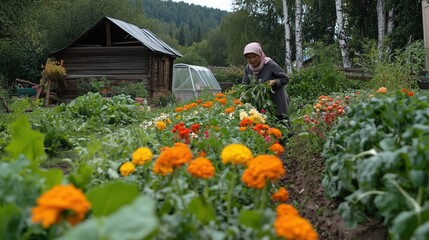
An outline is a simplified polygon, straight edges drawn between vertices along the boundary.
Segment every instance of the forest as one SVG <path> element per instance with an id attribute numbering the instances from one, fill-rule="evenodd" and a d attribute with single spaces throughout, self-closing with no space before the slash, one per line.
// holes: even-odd
<path id="1" fill-rule="evenodd" d="M 290 55 L 293 60 L 297 59 L 295 53 L 299 52 L 298 59 L 309 58 L 311 46 L 320 42 L 325 45 L 338 44 L 341 35 L 347 40 L 349 56 L 352 59 L 362 53 L 365 43 L 371 40 L 378 41 L 391 50 L 403 48 L 408 44 L 423 38 L 420 1 L 408 0 L 382 0 L 384 6 L 380 20 L 377 14 L 377 1 L 367 0 L 362 1 L 352 0 L 343 0 L 342 11 L 344 18 L 343 31 L 339 35 L 337 19 L 336 1 L 315 1 L 315 0 L 288 2 L 286 12 L 281 0 L 238 0 L 234 2 L 235 9 L 232 13 L 185 3 L 159 0 L 125 1 L 120 0 L 108 1 L 100 1 L 80 0 L 71 2 L 59 0 L 24 0 L 16 3 L 12 0 L 4 0 L 0 8 L 0 59 L 1 63 L 0 76 L 1 82 L 11 88 L 11 81 L 17 77 L 37 81 L 39 77 L 40 67 L 45 61 L 48 53 L 64 47 L 103 16 L 110 16 L 150 30 L 185 56 L 177 62 L 215 66 L 239 66 L 245 64 L 241 54 L 244 44 L 253 41 L 260 42 L 269 56 L 286 67 L 285 56 Z M 290 29 L 289 41 L 285 41 L 285 22 Z M 384 33 L 380 39 L 379 25 Z M 285 48 L 290 41 L 290 51 Z M 296 50 L 297 42 L 300 50 Z M 294 36 L 299 36 L 298 42 Z"/>

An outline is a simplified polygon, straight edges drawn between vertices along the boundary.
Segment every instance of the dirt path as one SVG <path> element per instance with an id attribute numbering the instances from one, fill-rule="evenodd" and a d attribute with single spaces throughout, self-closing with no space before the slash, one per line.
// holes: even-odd
<path id="1" fill-rule="evenodd" d="M 320 239 L 337 240 L 368 240 L 383 240 L 387 239 L 387 230 L 380 222 L 376 221 L 367 223 L 354 229 L 348 229 L 338 213 L 336 211 L 338 204 L 324 196 L 324 191 L 321 183 L 323 168 L 323 163 L 320 154 L 316 155 L 305 144 L 293 143 L 286 147 L 286 153 L 284 157 L 287 174 L 283 182 L 290 195 L 290 203 L 294 205 L 299 211 L 302 216 L 306 218 L 312 223 L 319 235 Z"/>

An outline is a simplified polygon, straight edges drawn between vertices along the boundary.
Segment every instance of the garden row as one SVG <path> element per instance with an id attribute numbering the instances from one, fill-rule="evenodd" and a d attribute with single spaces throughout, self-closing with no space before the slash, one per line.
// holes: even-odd
<path id="1" fill-rule="evenodd" d="M 285 131 L 282 126 L 272 123 L 252 105 L 243 103 L 233 94 L 206 95 L 199 100 L 176 108 L 164 109 L 162 113 L 154 114 L 128 97 L 121 95 L 106 99 L 98 94 L 89 93 L 66 105 L 61 105 L 52 109 L 36 110 L 27 117 L 17 111 L 9 117 L 18 119 L 2 132 L 3 140 L 0 146 L 6 154 L 2 157 L 0 179 L 0 193 L 1 238 L 12 239 L 183 239 L 258 239 L 263 238 L 316 239 L 317 235 L 310 222 L 300 216 L 298 211 L 288 203 L 288 191 L 277 182 L 286 175 L 281 158 L 284 148 L 278 142 Z M 47 153 L 51 161 L 57 157 L 61 159 L 53 163 L 56 168 L 39 168 L 47 165 Z"/>

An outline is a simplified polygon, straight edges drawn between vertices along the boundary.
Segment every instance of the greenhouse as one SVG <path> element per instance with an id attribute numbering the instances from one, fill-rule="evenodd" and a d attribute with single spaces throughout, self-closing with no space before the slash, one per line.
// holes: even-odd
<path id="1" fill-rule="evenodd" d="M 189 100 L 193 98 L 197 98 L 204 91 L 210 91 L 214 93 L 218 93 L 221 92 L 221 88 L 214 75 L 207 67 L 185 64 L 175 64 L 173 67 L 172 91 L 176 98 L 180 102 L 184 102 Z"/>

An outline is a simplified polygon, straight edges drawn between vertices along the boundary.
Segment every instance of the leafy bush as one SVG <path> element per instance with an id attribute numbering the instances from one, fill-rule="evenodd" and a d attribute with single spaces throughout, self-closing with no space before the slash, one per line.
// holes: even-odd
<path id="1" fill-rule="evenodd" d="M 416 88 L 417 84 L 415 75 L 424 70 L 425 49 L 422 41 L 418 41 L 414 42 L 403 49 L 397 49 L 392 53 L 389 52 L 387 48 L 378 49 L 375 41 L 372 40 L 364 45 L 364 54 L 354 60 L 365 70 L 373 75 L 372 79 L 369 83 L 373 89 L 377 89 L 381 87 L 385 87 L 391 90 L 399 90 L 403 88 Z"/>
<path id="2" fill-rule="evenodd" d="M 149 99 L 149 103 L 152 105 L 155 105 L 161 107 L 165 107 L 169 105 L 174 104 L 176 103 L 176 99 L 174 95 L 174 94 L 167 90 L 162 90 L 153 94 L 153 96 Z"/>
<path id="3" fill-rule="evenodd" d="M 128 95 L 134 98 L 138 97 L 145 98 L 148 96 L 148 91 L 145 83 L 141 82 L 136 82 L 138 83 L 122 83 L 113 87 L 112 91 L 114 96 L 115 95 L 119 95 L 123 94 L 124 95 Z"/>
<path id="4" fill-rule="evenodd" d="M 240 84 L 242 80 L 244 72 L 244 67 L 213 67 L 212 70 L 218 82 L 230 82 L 236 84 Z"/>
<path id="5" fill-rule="evenodd" d="M 109 81 L 104 77 L 99 78 L 79 79 L 77 82 L 77 87 L 78 95 L 83 95 L 89 93 L 87 92 L 98 93 L 102 93 L 104 89 L 105 90 L 109 89 L 111 85 L 110 81 Z"/>
<path id="6" fill-rule="evenodd" d="M 411 239 L 422 233 L 427 233 L 423 227 L 428 224 L 429 220 L 426 216 L 429 211 L 429 193 L 427 189 L 429 182 L 429 175 L 427 171 L 429 164 L 427 157 L 429 153 L 429 99 L 427 93 L 414 96 L 414 92 L 409 92 L 405 91 L 385 95 L 379 94 L 375 97 L 367 101 L 362 101 L 352 106 L 348 115 L 349 121 L 343 121 L 330 133 L 322 154 L 325 164 L 325 170 L 322 183 L 328 196 L 342 201 L 339 207 L 340 213 L 350 226 L 354 226 L 370 217 L 382 219 L 388 227 L 393 239 Z"/>
<path id="7" fill-rule="evenodd" d="M 302 104 L 312 103 L 319 95 L 328 95 L 334 92 L 344 92 L 350 89 L 357 89 L 360 82 L 348 80 L 342 72 L 338 69 L 337 64 L 339 58 L 336 50 L 336 46 L 332 45 L 328 46 L 324 46 L 320 44 L 315 44 L 311 52 L 313 64 L 306 68 L 302 68 L 300 72 L 294 72 L 290 77 L 290 81 L 287 86 L 287 90 L 293 101 L 293 97 L 298 97 L 303 100 Z"/>

